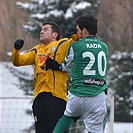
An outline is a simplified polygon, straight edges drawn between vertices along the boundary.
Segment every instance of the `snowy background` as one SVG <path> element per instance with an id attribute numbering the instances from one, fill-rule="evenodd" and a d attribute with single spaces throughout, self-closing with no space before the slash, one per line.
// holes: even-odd
<path id="1" fill-rule="evenodd" d="M 12 64 L 10 63 L 0 62 L 0 133 L 23 133 L 25 129 L 27 129 L 31 126 L 34 121 L 32 116 L 26 114 L 26 110 L 28 109 L 32 109 L 32 105 L 33 97 L 28 96 L 28 97 L 24 95 L 24 91 L 19 89 L 18 89 L 17 85 L 18 81 L 17 77 L 14 77 L 12 73 L 6 67 L 7 64 L 12 66 Z M 16 69 L 20 69 L 22 71 L 27 71 L 31 73 L 33 73 L 33 67 L 29 66 L 24 66 L 26 67 L 17 68 L 16 66 Z"/>
<path id="2" fill-rule="evenodd" d="M 24 93 L 22 90 L 18 89 L 17 85 L 18 79 L 15 77 L 13 75 L 6 67 L 7 64 L 11 66 L 13 65 L 9 62 L 0 62 L 0 133 L 23 133 L 25 129 L 29 128 L 32 125 L 34 121 L 32 116 L 28 115 L 25 113 L 26 109 L 31 109 L 32 107 L 32 103 L 33 97 L 28 96 L 28 97 L 24 95 Z M 114 133 L 133 133 L 133 127 L 132 123 L 114 123 Z M 33 68 L 30 66 L 23 66 L 25 67 L 15 68 L 22 71 L 26 71 L 31 73 L 32 75 L 33 71 Z M 107 133 L 107 131 L 105 132 Z"/>

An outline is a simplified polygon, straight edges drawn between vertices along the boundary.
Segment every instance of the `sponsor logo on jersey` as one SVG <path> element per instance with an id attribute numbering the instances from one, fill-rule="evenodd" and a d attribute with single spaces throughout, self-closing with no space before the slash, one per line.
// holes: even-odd
<path id="1" fill-rule="evenodd" d="M 55 52 L 55 51 L 57 47 L 56 46 L 52 46 L 51 48 L 51 52 Z"/>
<path id="2" fill-rule="evenodd" d="M 84 84 L 87 85 L 101 86 L 103 86 L 105 82 L 103 81 L 105 80 L 95 79 L 89 78 L 85 78 L 84 80 Z"/>

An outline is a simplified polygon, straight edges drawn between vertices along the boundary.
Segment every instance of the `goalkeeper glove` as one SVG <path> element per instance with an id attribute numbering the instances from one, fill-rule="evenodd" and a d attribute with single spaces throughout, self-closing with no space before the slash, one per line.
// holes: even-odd
<path id="1" fill-rule="evenodd" d="M 77 30 L 76 28 L 68 28 L 70 29 L 66 30 L 65 35 L 67 38 L 71 38 L 75 41 L 79 40 L 78 39 Z"/>
<path id="2" fill-rule="evenodd" d="M 21 39 L 17 39 L 14 44 L 14 48 L 17 50 L 19 50 L 23 47 L 24 43 L 25 42 Z"/>
<path id="3" fill-rule="evenodd" d="M 56 61 L 50 58 L 49 57 L 46 61 L 46 70 L 50 69 L 55 70 L 60 70 L 60 67 L 59 69 L 60 65 L 57 61 Z"/>

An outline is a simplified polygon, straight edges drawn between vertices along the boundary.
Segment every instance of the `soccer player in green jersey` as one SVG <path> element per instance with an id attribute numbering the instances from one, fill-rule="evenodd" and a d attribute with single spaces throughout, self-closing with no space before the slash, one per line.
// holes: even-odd
<path id="1" fill-rule="evenodd" d="M 76 23 L 78 32 L 77 32 L 79 40 L 79 41 L 72 43 L 69 47 L 67 55 L 66 55 L 64 63 L 60 65 L 56 62 L 55 63 L 54 61 L 52 65 L 52 60 L 49 59 L 47 63 L 49 68 L 55 70 L 59 70 L 66 71 L 70 71 L 70 75 L 72 80 L 72 86 L 69 91 L 68 96 L 68 100 L 64 114 L 60 120 L 59 120 L 54 129 L 53 133 L 63 133 L 73 124 L 74 120 L 74 118 L 82 117 L 84 122 L 85 126 L 89 133 L 103 133 L 103 123 L 106 112 L 106 97 L 105 93 L 106 93 L 108 87 L 106 82 L 106 78 L 108 59 L 108 48 L 106 44 L 95 37 L 97 32 L 97 19 L 91 15 L 85 15 L 80 16 L 76 19 Z"/>

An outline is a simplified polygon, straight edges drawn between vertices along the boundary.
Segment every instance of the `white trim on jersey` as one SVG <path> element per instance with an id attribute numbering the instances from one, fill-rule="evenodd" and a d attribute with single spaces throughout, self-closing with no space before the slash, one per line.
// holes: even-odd
<path id="1" fill-rule="evenodd" d="M 69 53 L 70 54 L 67 54 L 66 58 L 65 56 L 65 63 L 63 63 L 61 64 L 62 70 L 63 71 L 71 72 L 70 71 L 71 67 L 72 67 L 74 55 L 74 51 L 72 47 L 71 47 Z"/>

